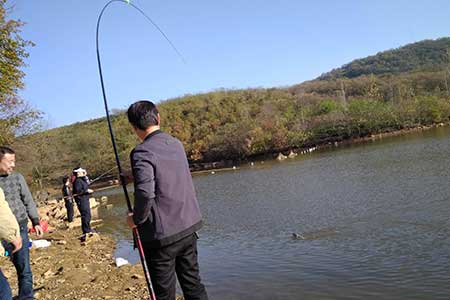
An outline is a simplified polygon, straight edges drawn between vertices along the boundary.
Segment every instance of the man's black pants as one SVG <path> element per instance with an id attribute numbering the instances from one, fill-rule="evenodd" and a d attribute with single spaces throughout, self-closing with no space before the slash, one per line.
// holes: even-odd
<path id="1" fill-rule="evenodd" d="M 76 203 L 81 216 L 81 225 L 83 234 L 86 234 L 92 232 L 91 225 L 90 227 L 91 217 L 91 213 L 89 199 L 76 199 Z"/>
<path id="2" fill-rule="evenodd" d="M 184 293 L 184 299 L 189 300 L 207 300 L 208 298 L 205 287 L 201 282 L 199 272 L 199 268 L 197 256 L 197 237 L 195 233 L 163 248 L 150 248 L 143 243 L 144 251 L 149 270 L 152 283 L 158 300 L 174 300 L 176 296 L 176 276 Z"/>
<path id="3" fill-rule="evenodd" d="M 69 199 L 65 199 L 65 205 L 67 212 L 68 223 L 73 221 L 74 214 L 73 201 L 70 197 Z"/>

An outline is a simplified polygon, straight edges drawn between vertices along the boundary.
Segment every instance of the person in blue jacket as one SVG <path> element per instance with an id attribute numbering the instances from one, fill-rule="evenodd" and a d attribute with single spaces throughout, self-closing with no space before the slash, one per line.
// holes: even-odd
<path id="1" fill-rule="evenodd" d="M 73 196 L 81 215 L 82 239 L 83 241 L 86 237 L 86 234 L 93 232 L 90 225 L 91 219 L 91 212 L 89 198 L 89 194 L 93 193 L 89 187 L 88 183 L 86 179 L 87 172 L 82 168 L 78 168 L 73 170 L 74 175 L 76 176 L 73 185 Z"/>

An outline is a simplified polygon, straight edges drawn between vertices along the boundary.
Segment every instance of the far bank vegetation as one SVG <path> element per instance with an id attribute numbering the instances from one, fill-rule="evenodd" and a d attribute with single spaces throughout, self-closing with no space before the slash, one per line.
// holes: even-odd
<path id="1" fill-rule="evenodd" d="M 285 88 L 230 90 L 218 90 L 204 94 L 188 95 L 159 103 L 163 130 L 177 137 L 183 142 L 191 164 L 221 161 L 245 161 L 257 156 L 267 155 L 368 136 L 375 134 L 428 125 L 448 122 L 450 115 L 450 63 L 448 51 L 450 38 L 426 41 L 381 53 L 375 56 L 353 62 L 311 81 Z M 53 183 L 78 163 L 87 168 L 93 178 L 115 166 L 106 120 L 102 118 L 53 129 L 17 139 L 14 144 L 18 151 L 20 168 L 40 187 Z M 115 112 L 113 122 L 119 153 L 126 168 L 129 152 L 138 143 L 123 112 Z"/>

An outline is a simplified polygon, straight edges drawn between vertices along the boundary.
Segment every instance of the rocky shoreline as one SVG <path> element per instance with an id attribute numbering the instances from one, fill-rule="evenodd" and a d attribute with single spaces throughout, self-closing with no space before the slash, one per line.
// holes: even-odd
<path id="1" fill-rule="evenodd" d="M 92 300 L 109 299 L 125 300 L 138 299 L 149 299 L 141 264 L 117 267 L 114 259 L 115 242 L 111 236 L 100 234 L 95 234 L 87 238 L 85 242 L 80 241 L 81 230 L 78 226 L 79 221 L 77 216 L 74 223 L 69 225 L 64 219 L 65 211 L 63 201 L 50 201 L 49 203 L 39 208 L 40 216 L 49 223 L 49 229 L 42 238 L 52 243 L 49 247 L 41 248 L 31 247 L 30 256 L 36 299 L 49 299 L 53 300 L 64 299 Z M 13 295 L 17 295 L 17 279 L 14 267 L 7 257 L 2 257 L 0 261 L 1 268 L 8 280 L 13 291 Z M 35 234 L 30 234 L 31 239 L 36 239 Z"/>

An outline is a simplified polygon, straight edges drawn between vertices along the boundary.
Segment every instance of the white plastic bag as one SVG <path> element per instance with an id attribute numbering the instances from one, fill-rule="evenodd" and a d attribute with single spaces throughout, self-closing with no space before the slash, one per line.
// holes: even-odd
<path id="1" fill-rule="evenodd" d="M 121 267 L 121 266 L 129 264 L 129 263 L 126 259 L 119 257 L 118 256 L 115 260 L 116 265 L 117 267 Z"/>
<path id="2" fill-rule="evenodd" d="M 51 244 L 51 242 L 47 240 L 43 239 L 39 239 L 41 240 L 33 240 L 32 243 L 32 247 L 41 248 L 45 248 L 50 246 Z"/>

